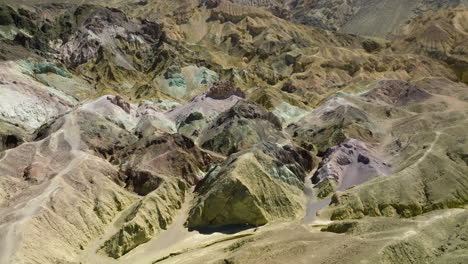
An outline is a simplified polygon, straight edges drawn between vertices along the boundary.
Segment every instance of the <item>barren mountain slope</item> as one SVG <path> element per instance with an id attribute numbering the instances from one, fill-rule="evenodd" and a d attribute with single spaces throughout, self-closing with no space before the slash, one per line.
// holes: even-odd
<path id="1" fill-rule="evenodd" d="M 431 10 L 434 11 L 451 7 L 456 7 L 462 4 L 468 4 L 467 0 L 357 0 L 353 1 L 339 0 L 229 0 L 232 2 L 242 5 L 260 7 L 266 9 L 276 16 L 299 23 L 350 34 L 384 37 L 395 29 L 401 24 L 412 17 Z"/>
<path id="2" fill-rule="evenodd" d="M 468 133 L 468 89 L 466 77 L 467 8 L 459 5 L 461 1 L 381 1 L 185 0 L 173 1 L 147 0 L 137 1 L 6 0 L 0 2 L 0 264 L 71 263 L 75 264 L 158 263 L 465 263 L 468 259 Z M 391 32 L 387 39 L 364 35 L 383 36 Z"/>

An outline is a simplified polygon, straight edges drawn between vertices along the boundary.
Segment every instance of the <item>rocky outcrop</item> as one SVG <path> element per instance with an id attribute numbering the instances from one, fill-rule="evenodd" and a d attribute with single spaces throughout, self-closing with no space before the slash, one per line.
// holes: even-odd
<path id="1" fill-rule="evenodd" d="M 422 214 L 430 211 L 442 208 L 450 208 L 464 206 L 468 199 L 468 194 L 463 186 L 468 184 L 466 174 L 466 163 L 457 153 L 465 152 L 455 143 L 466 127 L 466 121 L 458 119 L 458 125 L 454 126 L 450 125 L 453 121 L 443 121 L 448 123 L 439 125 L 442 131 L 428 132 L 426 126 L 408 123 L 412 118 L 408 118 L 393 127 L 391 133 L 398 135 L 398 139 L 396 139 L 386 147 L 387 151 L 401 160 L 399 166 L 394 169 L 394 174 L 388 176 L 375 178 L 364 185 L 358 186 L 342 193 L 335 194 L 332 199 L 332 206 L 327 211 L 333 219 L 360 218 L 364 216 L 392 216 L 409 217 Z M 455 114 L 452 118 L 464 118 Z M 431 119 L 426 119 L 428 125 L 432 123 Z M 413 141 L 405 141 L 411 137 Z"/>
<path id="2" fill-rule="evenodd" d="M 126 130 L 112 122 L 101 117 L 89 111 L 80 111 L 78 114 L 80 118 L 79 123 L 82 135 L 82 139 L 85 144 L 98 155 L 102 156 L 103 158 L 108 159 L 112 162 L 115 162 L 113 155 L 127 146 L 136 142 L 136 137 Z"/>
<path id="3" fill-rule="evenodd" d="M 144 138 L 122 150 L 117 157 L 122 163 L 122 168 L 126 173 L 128 177 L 126 181 L 129 189 L 133 190 L 141 195 L 145 195 L 150 192 L 159 185 L 158 177 L 171 177 L 185 180 L 185 182 L 191 185 L 195 184 L 202 179 L 203 176 L 210 166 L 220 161 L 219 158 L 213 156 L 198 148 L 191 139 L 179 134 L 164 134 L 166 135 L 148 137 Z"/>
<path id="4" fill-rule="evenodd" d="M 293 136 L 294 140 L 301 146 L 309 150 L 317 152 L 320 155 L 324 155 L 329 148 L 342 143 L 348 138 L 354 138 L 366 142 L 373 142 L 378 135 L 374 131 L 376 130 L 375 126 L 367 113 L 354 104 L 341 97 L 332 98 L 310 113 L 298 121 L 288 126 L 288 129 Z"/>
<path id="5" fill-rule="evenodd" d="M 108 97 L 106 98 L 112 102 L 110 103 L 112 103 L 118 106 L 124 110 L 127 114 L 130 114 L 130 110 L 131 108 L 129 103 L 125 101 L 122 97 L 118 96 L 114 96 L 116 97 Z"/>
<path id="6" fill-rule="evenodd" d="M 207 175 L 204 180 L 197 185 L 196 193 L 197 195 L 190 211 L 186 225 L 191 228 L 210 227 L 233 225 L 262 225 L 275 220 L 289 218 L 296 218 L 303 215 L 304 206 L 303 181 L 306 173 L 312 169 L 312 159 L 308 151 L 287 146 L 282 147 L 269 143 L 261 143 L 252 148 L 233 155 L 219 167 L 212 169 Z"/>
<path id="7" fill-rule="evenodd" d="M 255 104 L 246 100 L 242 100 L 237 103 L 230 109 L 219 115 L 201 134 L 199 141 L 202 147 L 217 152 L 224 154 L 230 154 L 249 147 L 255 144 L 259 141 L 277 142 L 286 138 L 282 133 L 282 126 L 280 120 L 274 114 Z"/>
<path id="8" fill-rule="evenodd" d="M 36 80 L 32 64 L 26 62 L 21 63 L 10 61 L 0 63 L 0 86 L 2 90 L 0 109 L 1 113 L 0 118 L 8 123 L 15 124 L 29 132 L 36 129 L 51 118 L 56 117 L 71 109 L 77 101 L 69 95 L 51 87 L 46 86 Z"/>
<path id="9" fill-rule="evenodd" d="M 412 103 L 416 103 L 428 99 L 432 96 L 430 94 L 422 90 L 413 84 L 408 83 L 400 80 L 385 80 L 379 82 L 372 90 L 363 95 L 366 98 L 380 102 L 386 103 L 395 106 L 404 106 Z"/>
<path id="10" fill-rule="evenodd" d="M 322 199 L 337 190 L 342 191 L 363 183 L 377 176 L 383 176 L 391 173 L 390 165 L 385 163 L 378 157 L 373 152 L 365 143 L 354 139 L 349 139 L 339 145 L 333 147 L 328 150 L 320 163 L 318 168 L 312 178 L 312 181 L 318 191 L 317 196 Z"/>
<path id="11" fill-rule="evenodd" d="M 135 134 L 140 138 L 156 135 L 162 135 L 166 133 L 173 133 L 178 132 L 174 122 L 167 117 L 164 113 L 158 112 L 153 112 L 153 114 L 143 115 L 138 123 L 135 128 Z"/>
<path id="12" fill-rule="evenodd" d="M 178 132 L 186 136 L 194 138 L 198 138 L 203 130 L 215 119 L 223 112 L 235 105 L 241 98 L 233 94 L 229 94 L 233 91 L 230 91 L 224 95 L 225 99 L 220 98 L 216 99 L 207 96 L 208 91 L 195 97 L 185 104 L 175 108 L 167 113 L 167 117 L 171 120 L 173 120 L 177 127 Z M 217 87 L 216 85 L 211 87 Z"/>
<path id="13" fill-rule="evenodd" d="M 245 98 L 245 94 L 240 88 L 235 86 L 235 84 L 229 81 L 219 81 L 214 83 L 206 93 L 206 96 L 217 100 L 222 100 L 227 99 L 232 96 L 236 96 L 241 98 Z"/>
<path id="14" fill-rule="evenodd" d="M 123 223 L 116 233 L 106 240 L 101 246 L 100 251 L 113 258 L 118 258 L 124 255 L 136 247 L 151 240 L 157 233 L 167 228 L 172 223 L 173 219 L 184 202 L 185 196 L 188 186 L 184 181 L 176 179 L 165 179 L 155 190 L 147 194 L 146 196 L 126 210 L 122 216 Z"/>
<path id="15" fill-rule="evenodd" d="M 0 152 L 2 152 L 8 149 L 11 149 L 16 147 L 20 145 L 26 140 L 30 137 L 25 133 L 25 132 L 13 125 L 6 122 L 0 122 Z"/>
<path id="16" fill-rule="evenodd" d="M 84 5 L 78 7 L 72 15 L 77 18 L 77 23 L 73 23 L 74 30 L 60 48 L 61 55 L 63 60 L 73 67 L 83 64 L 98 56 L 98 52 L 102 48 L 111 50 L 115 59 L 115 63 L 124 68 L 131 69 L 137 66 L 130 61 L 125 60 L 125 54 L 121 54 L 121 49 L 118 49 L 123 45 L 118 41 L 123 41 L 132 46 L 138 42 L 147 49 L 151 49 L 152 45 L 158 45 L 162 36 L 161 25 L 153 22 L 145 21 L 138 23 L 132 21 L 121 11 L 117 9 L 99 7 L 99 6 Z"/>
<path id="17" fill-rule="evenodd" d="M 219 74 L 205 67 L 201 67 L 193 65 L 185 66 L 184 67 L 174 64 L 169 66 L 162 76 L 157 79 L 157 84 L 163 92 L 173 97 L 178 98 L 189 99 L 203 92 L 213 83 L 219 81 Z"/>

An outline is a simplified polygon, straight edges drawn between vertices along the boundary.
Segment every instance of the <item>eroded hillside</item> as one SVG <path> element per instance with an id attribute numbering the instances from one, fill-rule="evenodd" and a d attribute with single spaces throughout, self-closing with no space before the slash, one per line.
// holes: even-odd
<path id="1" fill-rule="evenodd" d="M 72 1 L 3 1 L 0 5 L 0 263 L 341 263 L 465 263 L 468 258 L 468 163 L 467 8 L 459 1 L 230 1 L 222 0 L 188 1 Z"/>

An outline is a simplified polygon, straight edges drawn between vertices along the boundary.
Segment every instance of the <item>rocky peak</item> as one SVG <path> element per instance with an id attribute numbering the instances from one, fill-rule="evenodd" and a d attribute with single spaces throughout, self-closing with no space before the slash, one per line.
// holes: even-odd
<path id="1" fill-rule="evenodd" d="M 228 98 L 233 95 L 237 96 L 241 98 L 245 98 L 245 93 L 231 81 L 217 81 L 212 84 L 212 85 L 205 94 L 207 95 L 205 96 L 218 100 L 223 100 Z"/>
<path id="2" fill-rule="evenodd" d="M 218 125 L 232 119 L 238 118 L 243 119 L 241 118 L 250 119 L 258 119 L 265 120 L 273 124 L 276 128 L 281 129 L 281 122 L 278 117 L 277 117 L 272 113 L 268 111 L 262 107 L 250 101 L 246 100 L 241 100 L 236 103 L 233 107 L 221 115 L 217 120 Z"/>

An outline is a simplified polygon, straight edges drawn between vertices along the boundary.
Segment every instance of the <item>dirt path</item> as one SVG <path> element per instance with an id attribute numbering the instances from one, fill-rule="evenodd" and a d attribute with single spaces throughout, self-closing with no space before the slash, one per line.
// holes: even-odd
<path id="1" fill-rule="evenodd" d="M 437 131 L 435 131 L 436 135 L 435 139 L 433 141 L 430 146 L 426 151 L 422 157 L 418 159 L 416 163 L 413 164 L 413 166 L 416 166 L 420 164 L 427 156 L 431 151 L 432 153 L 433 148 L 437 142 L 441 134 L 441 132 Z"/>
<path id="2" fill-rule="evenodd" d="M 354 160 L 343 168 L 342 177 L 336 188 L 336 191 L 345 191 L 353 186 L 360 185 L 376 177 L 386 175 L 392 174 L 392 170 L 381 162 L 381 161 L 386 159 L 381 158 L 382 155 L 378 149 L 371 147 L 365 152 L 367 157 L 371 157 L 371 161 L 370 165 L 362 163 L 357 161 L 357 155 L 353 158 Z M 320 200 L 316 195 L 311 179 L 316 170 L 312 171 L 310 175 L 305 180 L 305 193 L 308 199 L 305 218 L 303 219 L 303 223 L 310 224 L 314 222 L 321 224 L 328 222 L 330 219 L 321 219 L 316 216 L 317 212 L 328 205 L 332 201 L 330 197 Z M 341 166 L 338 164 L 328 164 L 328 163 L 323 166 Z"/>
<path id="3" fill-rule="evenodd" d="M 119 261 L 120 263 L 145 264 L 150 263 L 155 260 L 170 254 L 171 252 L 181 250 L 177 245 L 181 245 L 186 240 L 199 234 L 198 232 L 194 231 L 190 232 L 187 228 L 183 227 L 189 212 L 191 202 L 193 198 L 193 193 L 189 192 L 186 196 L 183 206 L 175 217 L 172 223 L 167 229 L 156 235 L 154 239 L 140 246 L 133 250 L 128 254 L 122 257 Z"/>
<path id="4" fill-rule="evenodd" d="M 107 225 L 106 229 L 103 235 L 102 235 L 95 240 L 91 242 L 79 256 L 79 263 L 97 263 L 102 264 L 113 263 L 117 263 L 118 261 L 102 254 L 99 254 L 98 251 L 105 241 L 112 237 L 122 226 L 125 222 L 124 223 L 124 219 L 128 214 L 144 197 L 141 197 L 116 215 L 111 223 Z"/>
<path id="5" fill-rule="evenodd" d="M 205 245 L 210 245 L 218 240 L 222 240 L 228 237 L 234 237 L 239 234 L 226 234 L 222 233 L 202 234 L 197 231 L 189 231 L 184 225 L 189 212 L 191 202 L 193 198 L 193 193 L 189 192 L 186 196 L 183 206 L 175 217 L 173 223 L 165 230 L 156 235 L 152 240 L 137 247 L 125 255 L 118 259 L 114 259 L 103 255 L 97 252 L 101 244 L 109 237 L 114 234 L 121 224 L 120 219 L 122 215 L 125 215 L 125 211 L 131 210 L 132 206 L 130 206 L 117 216 L 105 234 L 87 247 L 79 259 L 80 262 L 90 264 L 111 264 L 120 263 L 147 264 L 176 252 L 188 252 L 199 248 Z M 247 233 L 252 231 L 243 231 Z"/>
<path id="6" fill-rule="evenodd" d="M 238 233 L 228 234 L 226 233 L 216 232 L 208 234 L 203 234 L 194 230 L 188 230 L 184 225 L 189 213 L 190 207 L 194 195 L 191 191 L 187 195 L 183 205 L 178 214 L 174 219 L 173 223 L 165 230 L 156 235 L 154 239 L 136 248 L 126 255 L 120 258 L 118 263 L 147 264 L 166 257 L 174 253 L 189 252 L 199 249 L 225 239 L 234 239 L 240 234 Z M 252 232 L 252 230 L 239 232 L 242 233 L 247 233 Z M 166 263 L 172 263 L 169 258 Z"/>
<path id="7" fill-rule="evenodd" d="M 414 163 L 409 166 L 412 167 L 414 167 L 413 168 L 420 164 L 420 163 L 426 159 L 427 155 L 433 151 L 433 149 L 439 138 L 442 133 L 443 132 L 438 131 L 434 131 L 435 134 L 436 132 L 436 136 L 434 139 L 431 143 L 429 147 L 419 159 Z M 421 152 L 417 152 L 406 159 L 408 159 L 408 160 L 415 156 L 419 154 Z"/>
<path id="8" fill-rule="evenodd" d="M 192 197 L 189 193 L 182 207 L 179 211 L 173 222 L 168 229 L 156 234 L 154 239 L 137 247 L 125 255 L 118 259 L 111 258 L 99 253 L 98 250 L 102 244 L 119 230 L 123 223 L 122 218 L 126 216 L 129 210 L 132 210 L 133 208 L 143 197 L 135 202 L 117 215 L 104 234 L 98 239 L 90 244 L 80 256 L 79 261 L 83 263 L 105 264 L 122 263 L 130 263 L 135 264 L 139 263 L 146 264 L 150 263 L 156 259 L 162 254 L 164 254 L 164 250 L 191 235 L 190 233 L 183 225 L 188 214 L 189 206 Z"/>
<path id="9" fill-rule="evenodd" d="M 314 186 L 311 179 L 314 174 L 318 168 L 316 168 L 306 177 L 305 181 L 305 185 L 304 192 L 307 198 L 306 214 L 302 221 L 305 224 L 311 224 L 315 222 L 319 222 L 326 221 L 326 219 L 321 219 L 317 217 L 317 212 L 321 209 L 330 204 L 331 198 L 328 198 L 320 200 L 317 197 L 314 189 Z"/>
<path id="10" fill-rule="evenodd" d="M 86 153 L 79 151 L 81 139 L 79 129 L 73 116 L 68 116 L 62 129 L 55 133 L 54 138 L 58 137 L 63 134 L 66 141 L 71 147 L 72 158 L 66 166 L 57 170 L 57 175 L 47 182 L 45 182 L 41 192 L 38 192 L 37 196 L 25 202 L 18 204 L 14 207 L 15 210 L 8 215 L 8 219 L 4 224 L 0 225 L 0 230 L 3 235 L 0 235 L 0 263 L 4 264 L 11 263 L 15 251 L 21 240 L 20 226 L 25 224 L 40 212 L 40 211 L 53 196 L 63 183 L 63 176 L 68 173 L 76 167 L 80 165 L 82 161 L 86 158 Z M 36 143 L 41 145 L 42 141 Z"/>

